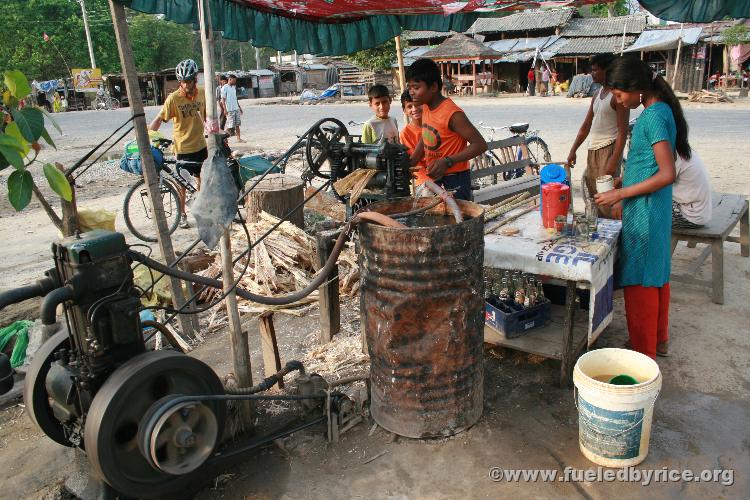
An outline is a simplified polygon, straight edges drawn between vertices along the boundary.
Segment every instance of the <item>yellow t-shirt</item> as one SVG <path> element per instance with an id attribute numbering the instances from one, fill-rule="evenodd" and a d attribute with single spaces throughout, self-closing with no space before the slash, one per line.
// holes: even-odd
<path id="1" fill-rule="evenodd" d="M 174 151 L 178 154 L 194 153 L 206 148 L 206 142 L 204 138 L 204 119 L 206 112 L 204 90 L 198 86 L 196 96 L 192 99 L 187 98 L 178 90 L 171 93 L 167 98 L 163 105 L 160 116 L 163 121 L 173 120 L 173 131 Z"/>

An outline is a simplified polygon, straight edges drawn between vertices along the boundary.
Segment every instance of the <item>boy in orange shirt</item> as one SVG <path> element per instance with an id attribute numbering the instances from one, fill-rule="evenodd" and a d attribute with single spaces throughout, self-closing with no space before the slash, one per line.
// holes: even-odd
<path id="1" fill-rule="evenodd" d="M 422 136 L 412 156 L 412 166 L 417 165 L 423 158 L 427 168 L 427 176 L 447 190 L 454 191 L 454 196 L 459 199 L 472 201 L 471 181 L 469 161 L 487 150 L 486 141 L 468 119 L 462 109 L 451 100 L 441 95 L 442 79 L 437 64 L 429 59 L 418 59 L 408 69 L 406 75 L 409 91 L 415 105 L 422 107 Z"/>
<path id="2" fill-rule="evenodd" d="M 421 106 L 416 106 L 408 90 L 402 92 L 401 99 L 402 107 L 404 114 L 411 119 L 400 133 L 399 139 L 401 144 L 405 146 L 409 155 L 412 156 L 421 138 L 422 132 L 421 128 L 422 110 Z M 416 164 L 421 168 L 414 174 L 416 185 L 419 185 L 429 178 L 424 160 L 422 160 Z"/>

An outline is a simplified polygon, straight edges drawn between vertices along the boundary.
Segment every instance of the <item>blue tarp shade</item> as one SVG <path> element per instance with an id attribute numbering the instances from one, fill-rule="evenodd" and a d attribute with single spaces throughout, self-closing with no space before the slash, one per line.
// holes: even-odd
<path id="1" fill-rule="evenodd" d="M 270 47 L 280 51 L 292 51 L 320 55 L 342 55 L 374 47 L 400 34 L 403 30 L 466 31 L 477 18 L 479 14 L 454 14 L 447 16 L 436 14 L 406 15 L 381 15 L 365 17 L 356 21 L 336 23 L 315 22 L 308 20 L 282 16 L 267 12 L 261 12 L 228 0 L 209 0 L 213 30 L 222 31 L 225 38 L 250 42 L 257 47 Z M 171 21 L 182 24 L 198 24 L 198 8 L 196 0 L 116 0 L 121 4 L 138 11 L 153 14 L 161 14 Z"/>
<path id="2" fill-rule="evenodd" d="M 697 22 L 701 23 L 722 20 L 726 17 L 735 18 L 750 18 L 750 0 L 681 0 L 677 1 L 671 0 L 639 0 L 640 4 L 655 16 L 665 20 L 684 22 Z"/>
<path id="3" fill-rule="evenodd" d="M 683 45 L 691 45 L 697 43 L 702 32 L 702 27 L 696 27 L 694 28 L 686 28 L 681 31 L 680 29 L 644 31 L 638 38 L 625 52 L 644 51 L 655 51 L 676 49 L 680 38 L 682 38 Z"/>

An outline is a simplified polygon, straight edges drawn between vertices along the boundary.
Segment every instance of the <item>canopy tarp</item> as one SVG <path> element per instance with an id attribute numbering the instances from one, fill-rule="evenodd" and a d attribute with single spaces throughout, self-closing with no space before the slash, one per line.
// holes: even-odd
<path id="1" fill-rule="evenodd" d="M 633 44 L 625 50 L 625 52 L 644 51 L 655 51 L 676 49 L 681 37 L 683 45 L 691 45 L 697 43 L 702 32 L 702 28 L 698 27 L 690 28 L 662 30 L 653 30 L 643 32 Z"/>
<path id="2" fill-rule="evenodd" d="M 721 20 L 726 17 L 735 18 L 745 18 L 750 17 L 750 0 L 683 0 L 679 1 L 669 0 L 639 0 L 640 4 L 653 15 L 664 20 L 683 22 L 698 22 L 702 23 Z"/>
<path id="3" fill-rule="evenodd" d="M 483 11 L 507 11 L 542 6 L 579 5 L 593 3 L 599 0 L 541 1 L 497 0 L 313 0 L 309 1 L 289 0 L 208 0 L 211 12 L 212 28 L 217 31 L 222 31 L 225 38 L 250 42 L 257 47 L 270 47 L 282 51 L 292 51 L 321 55 L 341 55 L 376 46 L 398 35 L 404 30 L 444 32 L 448 31 L 465 32 Z M 182 24 L 198 24 L 198 9 L 196 0 L 115 0 L 129 8 L 146 13 L 164 15 L 167 19 Z"/>

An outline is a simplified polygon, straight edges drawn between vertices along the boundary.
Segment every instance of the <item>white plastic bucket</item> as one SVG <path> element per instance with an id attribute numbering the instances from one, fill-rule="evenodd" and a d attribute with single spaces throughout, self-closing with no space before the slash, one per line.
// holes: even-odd
<path id="1" fill-rule="evenodd" d="M 662 379 L 658 364 L 646 355 L 626 349 L 606 348 L 588 352 L 579 358 L 573 371 L 573 380 L 578 393 L 575 401 L 579 412 L 579 446 L 585 457 L 597 464 L 608 467 L 628 467 L 637 465 L 645 459 L 648 453 L 654 405 L 661 388 Z M 638 383 L 634 385 L 613 385 L 605 381 L 622 374 L 632 376 Z"/>

